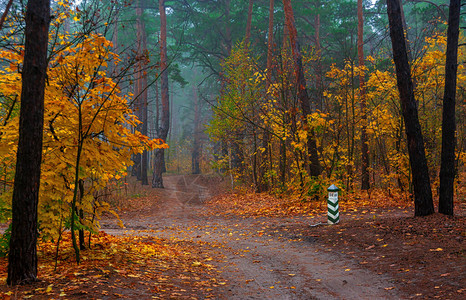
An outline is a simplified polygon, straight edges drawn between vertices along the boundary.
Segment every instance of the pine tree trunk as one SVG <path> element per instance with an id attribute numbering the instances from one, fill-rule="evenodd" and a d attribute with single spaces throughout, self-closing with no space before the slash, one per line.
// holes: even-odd
<path id="1" fill-rule="evenodd" d="M 250 38 L 251 34 L 252 13 L 253 9 L 253 0 L 249 0 L 248 12 L 247 19 L 246 31 L 245 40 L 245 47 L 249 47 Z"/>
<path id="2" fill-rule="evenodd" d="M 456 128 L 455 104 L 457 73 L 458 47 L 460 14 L 461 0 L 450 0 L 449 16 L 447 38 L 446 62 L 445 71 L 445 83 L 443 109 L 442 124 L 442 146 L 441 159 L 440 180 L 439 203 L 439 212 L 448 215 L 453 215 L 454 203 L 453 205 L 454 187 L 454 181 L 456 173 L 455 166 L 455 154 L 456 138 L 455 134 Z"/>
<path id="3" fill-rule="evenodd" d="M 137 47 L 136 66 L 134 86 L 134 97 L 133 110 L 140 121 L 142 119 L 142 112 L 143 108 L 142 101 L 142 40 L 142 22 L 141 18 L 142 14 L 142 11 L 140 7 L 140 1 L 136 1 L 137 29 Z M 136 176 L 137 180 L 141 180 L 141 169 L 142 155 L 139 153 L 133 155 L 133 161 L 132 176 Z M 140 132 L 142 131 L 142 124 L 138 124 L 135 129 Z"/>
<path id="4" fill-rule="evenodd" d="M 315 65 L 316 73 L 316 80 L 315 78 L 316 86 L 316 100 L 315 106 L 321 111 L 323 111 L 323 99 L 324 99 L 323 95 L 322 62 L 322 55 L 320 39 L 320 15 L 319 11 L 321 7 L 320 1 L 316 1 L 316 7 L 318 12 L 314 18 L 315 22 L 314 23 L 315 33 L 314 38 L 315 36 L 315 43 L 316 67 Z"/>
<path id="5" fill-rule="evenodd" d="M 30 283 L 37 280 L 37 212 L 41 167 L 44 109 L 44 95 L 47 64 L 47 50 L 50 15 L 50 0 L 31 0 L 27 3 L 25 37 L 25 50 L 22 74 L 22 87 L 18 146 L 15 178 L 12 202 L 12 228 L 8 261 L 8 272 L 7 285 L 13 285 Z"/>
<path id="6" fill-rule="evenodd" d="M 166 140 L 169 129 L 170 112 L 168 83 L 167 56 L 167 24 L 165 8 L 165 0 L 159 0 L 159 9 L 161 25 L 160 47 L 161 51 L 161 61 L 160 65 L 161 75 L 161 118 L 160 126 L 157 130 L 158 138 Z M 155 161 L 152 182 L 152 188 L 164 188 L 162 175 L 165 166 L 164 159 L 164 149 L 156 149 L 155 154 Z"/>
<path id="7" fill-rule="evenodd" d="M 269 11 L 269 23 L 268 28 L 267 61 L 267 65 L 266 86 L 266 90 L 267 92 L 269 88 L 272 81 L 272 71 L 273 53 L 274 31 L 273 33 L 274 19 L 274 0 L 270 0 Z"/>
<path id="8" fill-rule="evenodd" d="M 289 36 L 294 61 L 296 78 L 297 82 L 298 96 L 304 119 L 306 120 L 307 116 L 311 114 L 310 101 L 306 86 L 306 81 L 304 76 L 304 72 L 302 64 L 302 58 L 297 39 L 297 32 L 296 30 L 294 16 L 291 4 L 291 0 L 283 0 L 285 15 L 285 21 Z M 321 175 L 321 167 L 318 155 L 316 138 L 313 130 L 310 129 L 307 144 L 308 154 L 308 158 L 310 162 L 310 175 L 314 177 Z"/>
<path id="9" fill-rule="evenodd" d="M 141 72 L 141 89 L 142 87 L 141 95 L 142 97 L 140 102 L 141 104 L 141 114 L 142 118 L 141 131 L 142 134 L 148 136 L 148 89 L 147 85 L 148 85 L 147 73 L 144 69 Z M 148 169 L 148 151 L 144 150 L 142 154 L 141 161 L 141 185 L 149 185 L 148 180 L 147 167 Z M 145 24 L 141 21 L 142 47 L 144 60 L 142 65 L 146 66 L 147 62 L 145 56 L 147 52 L 147 40 L 145 28 Z"/>
<path id="10" fill-rule="evenodd" d="M 362 173 L 361 182 L 361 190 L 369 190 L 370 188 L 369 158 L 369 152 L 367 130 L 367 121 L 366 98 L 366 93 L 365 76 L 362 72 L 359 77 L 360 104 L 361 110 L 361 169 Z M 362 0 L 358 0 L 358 56 L 359 68 L 362 69 L 364 68 L 363 33 L 363 5 Z"/>
<path id="11" fill-rule="evenodd" d="M 3 29 L 3 25 L 5 21 L 10 9 L 13 2 L 13 0 L 9 0 L 7 4 L 0 20 L 0 30 Z"/>
<path id="12" fill-rule="evenodd" d="M 405 126 L 410 164 L 412 172 L 412 181 L 414 189 L 415 216 L 423 216 L 432 214 L 434 211 L 430 181 L 421 127 L 419 122 L 417 105 L 415 100 L 413 86 L 407 52 L 407 49 L 401 17 L 400 4 L 399 0 L 387 0 L 387 11 L 389 20 L 390 32 L 392 43 L 394 60 L 396 69 L 397 82 Z"/>

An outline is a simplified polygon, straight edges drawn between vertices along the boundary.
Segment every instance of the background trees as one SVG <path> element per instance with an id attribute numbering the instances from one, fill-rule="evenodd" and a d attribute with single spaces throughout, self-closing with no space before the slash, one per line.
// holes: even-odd
<path id="1" fill-rule="evenodd" d="M 255 121 L 243 110 L 248 96 L 239 96 L 232 104 L 230 94 L 220 93 L 210 133 L 212 137 L 220 137 L 218 118 L 231 121 L 235 125 L 224 126 L 223 134 L 236 127 L 249 136 L 254 136 L 258 129 L 265 131 L 257 137 L 267 145 L 259 148 L 262 158 L 258 161 L 254 152 L 243 146 L 244 166 L 238 178 L 255 186 L 254 172 L 264 166 L 268 168 L 261 181 L 269 182 L 271 190 L 295 192 L 302 196 L 313 195 L 329 182 L 338 182 L 347 191 L 366 189 L 370 186 L 408 193 L 415 191 L 419 168 L 410 166 L 408 152 L 409 143 L 404 134 L 405 128 L 412 127 L 403 116 L 398 94 L 389 88 L 395 88 L 395 67 L 392 62 L 391 45 L 387 43 L 388 34 L 384 3 L 359 5 L 359 12 L 355 1 L 343 1 L 300 3 L 293 4 L 296 22 L 296 40 L 302 44 L 304 82 L 298 83 L 290 70 L 296 70 L 293 26 L 289 30 L 285 17 L 289 2 L 275 4 L 273 31 L 273 50 L 267 52 L 260 46 L 266 44 L 263 37 L 254 35 L 255 30 L 252 26 L 251 40 L 253 61 L 244 58 L 245 64 L 256 65 L 254 75 L 241 79 L 225 64 L 220 79 L 224 86 L 247 86 L 246 82 L 261 80 L 264 88 L 254 102 L 260 109 L 256 111 L 259 121 Z M 443 67 L 446 27 L 440 20 L 445 21 L 446 6 L 417 2 L 408 4 L 400 14 L 402 22 L 408 24 L 409 48 L 408 52 L 413 78 L 413 94 L 417 100 L 412 108 L 419 107 L 418 134 L 424 133 L 426 151 L 423 170 L 419 172 L 426 182 L 425 189 L 425 210 L 415 214 L 430 214 L 433 210 L 428 181 L 432 181 L 435 189 L 439 183 L 440 151 L 439 110 L 435 108 L 440 106 L 438 88 L 443 88 Z M 318 161 L 322 166 L 322 175 L 311 180 L 311 172 L 306 168 L 313 165 L 302 147 L 311 140 L 315 131 Z M 261 19 L 268 3 L 254 3 L 253 18 Z M 296 96 L 300 89 L 312 95 L 303 103 L 310 106 L 310 110 L 304 109 Z M 267 65 L 265 52 L 274 54 Z M 456 162 L 460 164 L 461 151 L 457 151 Z M 257 31 L 266 33 L 267 29 L 258 25 Z M 217 109 L 228 103 L 229 110 Z M 236 47 L 230 57 L 239 55 Z M 236 8 L 231 1 L 230 14 Z M 363 23 L 362 14 L 367 16 Z M 230 111 L 227 118 L 224 111 Z M 259 42 L 254 46 L 254 38 Z M 369 53 L 365 59 L 363 52 Z M 253 88 L 260 90 L 260 85 Z"/>

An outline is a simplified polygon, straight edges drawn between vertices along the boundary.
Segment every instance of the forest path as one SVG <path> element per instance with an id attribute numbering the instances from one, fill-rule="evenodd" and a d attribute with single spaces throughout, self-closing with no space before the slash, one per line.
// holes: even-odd
<path id="1" fill-rule="evenodd" d="M 270 218 L 244 218 L 237 216 L 214 215 L 204 203 L 215 190 L 216 186 L 205 184 L 203 176 L 189 175 L 177 175 L 164 177 L 165 189 L 158 190 L 160 200 L 139 210 L 123 213 L 120 216 L 126 228 L 118 228 L 111 219 L 102 221 L 103 229 L 108 233 L 116 235 L 149 235 L 173 240 L 182 243 L 194 243 L 202 246 L 205 252 L 214 258 L 210 263 L 217 266 L 226 282 L 219 294 L 219 299 L 400 299 L 398 292 L 393 286 L 393 280 L 385 275 L 376 274 L 360 268 L 356 262 L 350 260 L 319 245 L 317 241 L 309 238 L 301 239 L 297 236 L 292 236 L 279 230 L 292 223 L 311 222 L 304 217 Z"/>

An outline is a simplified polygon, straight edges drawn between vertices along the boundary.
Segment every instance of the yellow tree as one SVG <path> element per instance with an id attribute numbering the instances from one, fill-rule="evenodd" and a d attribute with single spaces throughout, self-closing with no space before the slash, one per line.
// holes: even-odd
<path id="1" fill-rule="evenodd" d="M 98 224 L 91 222 L 97 218 L 103 210 L 110 210 L 110 205 L 95 197 L 95 192 L 104 187 L 113 178 L 118 179 L 124 172 L 127 166 L 131 164 L 130 157 L 132 153 L 140 153 L 145 149 L 164 148 L 168 147 L 160 140 L 151 140 L 137 131 L 133 133 L 129 130 L 127 124 L 136 126 L 139 122 L 128 106 L 130 95 L 122 95 L 117 83 L 106 75 L 105 71 L 108 61 L 118 62 L 118 57 L 109 51 L 112 44 L 102 36 L 92 33 L 77 45 L 65 46 L 61 52 L 50 60 L 48 71 L 49 80 L 45 93 L 45 122 L 42 174 L 42 180 L 39 205 L 39 219 L 44 236 L 55 237 L 59 236 L 64 224 L 71 229 L 76 256 L 79 263 L 79 251 L 74 232 L 79 228 L 97 229 Z M 0 92 L 14 100 L 20 93 L 21 81 L 16 67 L 22 63 L 21 52 L 2 51 L 2 57 L 8 57 L 11 63 L 0 72 Z M 11 153 L 15 153 L 16 149 L 18 119 L 13 112 L 1 129 L 3 141 L 0 149 L 0 160 L 10 166 L 15 164 Z M 63 35 L 62 43 L 67 39 Z M 70 217 L 65 217 L 68 210 Z"/>

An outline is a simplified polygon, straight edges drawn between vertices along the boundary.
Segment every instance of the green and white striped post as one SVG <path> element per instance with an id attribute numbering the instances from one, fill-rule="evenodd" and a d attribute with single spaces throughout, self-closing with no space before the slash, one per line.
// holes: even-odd
<path id="1" fill-rule="evenodd" d="M 333 184 L 328 188 L 329 195 L 328 196 L 328 224 L 335 224 L 339 222 L 339 211 L 338 194 L 339 188 Z"/>

